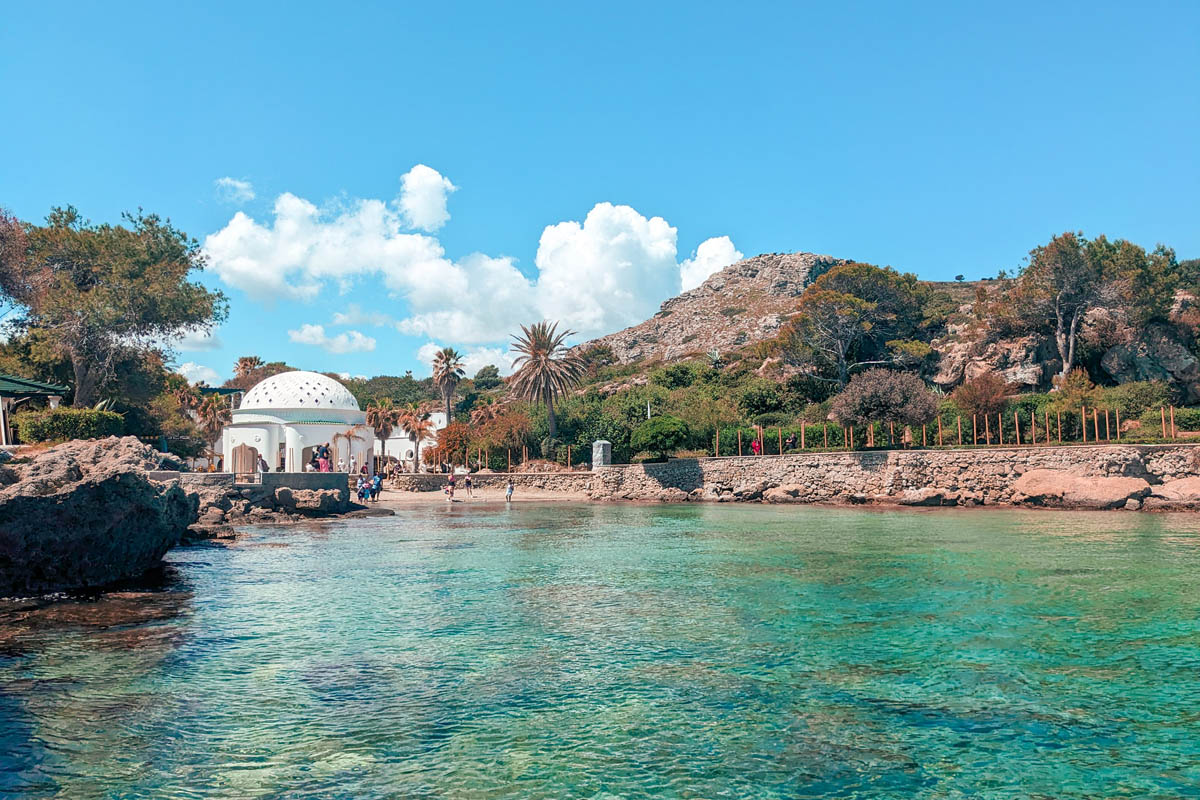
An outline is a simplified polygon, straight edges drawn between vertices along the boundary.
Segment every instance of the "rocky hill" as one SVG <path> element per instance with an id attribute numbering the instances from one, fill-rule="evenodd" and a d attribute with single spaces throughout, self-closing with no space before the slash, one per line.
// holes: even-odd
<path id="1" fill-rule="evenodd" d="M 794 312 L 797 298 L 814 279 L 831 267 L 846 260 L 809 253 L 776 254 L 760 255 L 737 262 L 712 275 L 700 286 L 664 302 L 656 315 L 642 323 L 587 343 L 583 346 L 608 345 L 618 363 L 669 361 L 712 350 L 724 352 L 774 336 L 789 313 Z"/>

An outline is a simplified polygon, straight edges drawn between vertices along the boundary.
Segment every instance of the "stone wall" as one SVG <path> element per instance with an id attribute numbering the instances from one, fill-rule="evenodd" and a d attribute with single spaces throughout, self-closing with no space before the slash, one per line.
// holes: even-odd
<path id="1" fill-rule="evenodd" d="M 664 463 L 597 468 L 591 496 L 602 500 L 829 502 L 886 502 L 919 505 L 1031 504 L 1105 508 L 1114 507 L 1187 507 L 1200 506 L 1200 445 L 1117 446 L 1117 445 L 798 454 L 785 456 L 676 459 Z"/>

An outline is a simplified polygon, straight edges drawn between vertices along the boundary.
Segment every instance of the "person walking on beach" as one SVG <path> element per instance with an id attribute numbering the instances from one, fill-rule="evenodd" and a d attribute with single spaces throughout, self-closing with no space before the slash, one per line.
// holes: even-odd
<path id="1" fill-rule="evenodd" d="M 472 483 L 472 479 L 469 474 L 464 477 L 464 485 L 467 498 L 473 498 Z"/>
<path id="2" fill-rule="evenodd" d="M 514 483 L 511 477 L 510 477 L 507 482 L 505 497 L 506 502 L 511 502 L 514 489 Z"/>
<path id="3" fill-rule="evenodd" d="M 370 497 L 373 502 L 377 502 L 382 489 L 383 482 L 382 478 L 378 473 L 371 478 L 370 489 Z"/>

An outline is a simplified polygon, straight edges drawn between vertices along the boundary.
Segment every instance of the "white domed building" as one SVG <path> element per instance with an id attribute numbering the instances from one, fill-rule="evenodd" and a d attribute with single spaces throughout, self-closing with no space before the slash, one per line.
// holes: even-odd
<path id="1" fill-rule="evenodd" d="M 290 371 L 271 376 L 254 386 L 243 398 L 239 407 L 232 411 L 232 421 L 223 430 L 222 449 L 226 471 L 237 473 L 257 472 L 259 456 L 264 459 L 272 472 L 302 472 L 311 460 L 314 448 L 328 443 L 334 470 L 341 460 L 344 470 L 358 470 L 365 463 L 370 473 L 373 469 L 374 434 L 355 398 L 341 383 L 323 374 L 305 371 Z"/>

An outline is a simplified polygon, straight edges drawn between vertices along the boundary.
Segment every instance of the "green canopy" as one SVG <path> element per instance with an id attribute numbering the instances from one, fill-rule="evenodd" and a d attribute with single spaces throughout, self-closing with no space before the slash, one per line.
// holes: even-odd
<path id="1" fill-rule="evenodd" d="M 51 384 L 11 375 L 0 373 L 0 395 L 8 397 L 35 397 L 64 396 L 71 390 L 67 387 Z"/>

